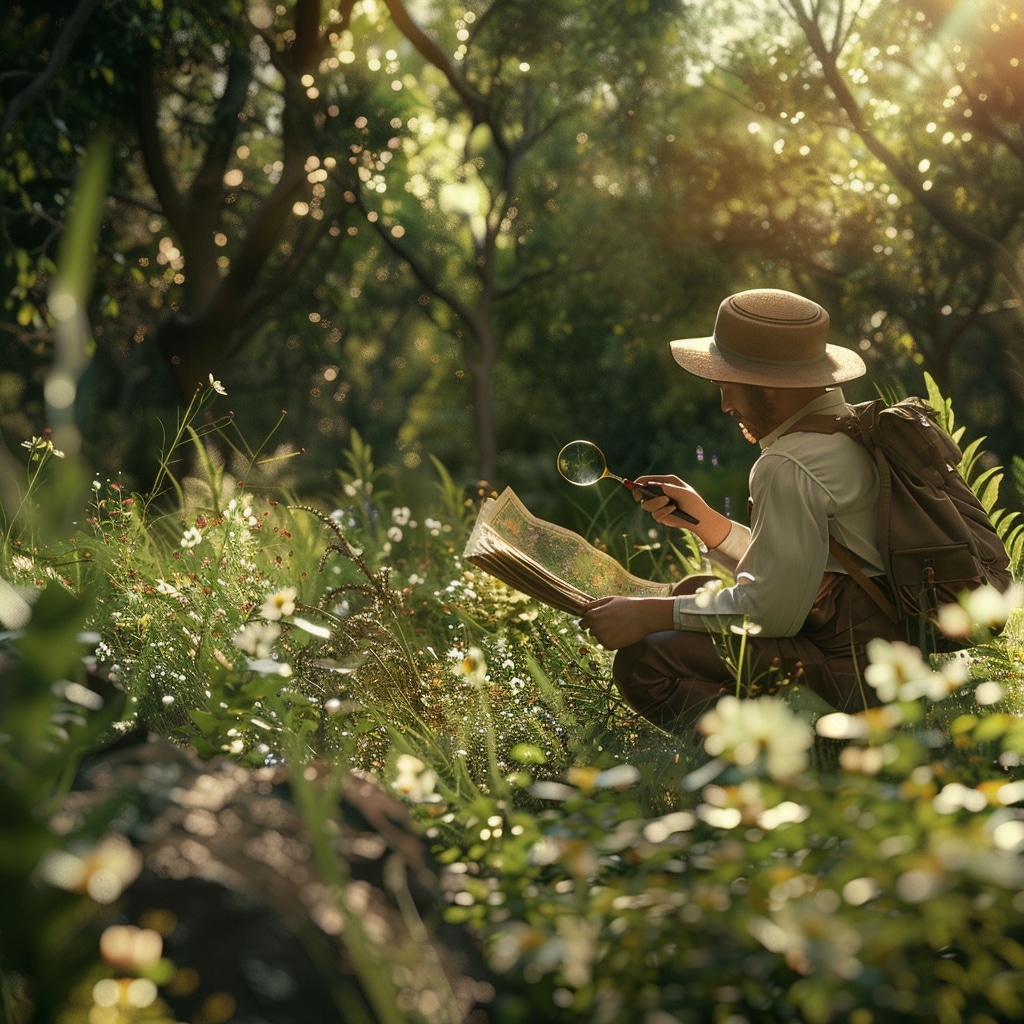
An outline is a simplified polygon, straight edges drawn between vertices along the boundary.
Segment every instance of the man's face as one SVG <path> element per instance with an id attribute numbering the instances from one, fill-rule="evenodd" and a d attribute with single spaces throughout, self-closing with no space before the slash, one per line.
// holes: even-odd
<path id="1" fill-rule="evenodd" d="M 726 382 L 715 382 L 720 389 L 722 410 L 737 421 L 748 440 L 755 442 L 766 436 L 780 424 L 784 417 L 780 417 L 774 400 L 775 390 L 757 386 Z"/>

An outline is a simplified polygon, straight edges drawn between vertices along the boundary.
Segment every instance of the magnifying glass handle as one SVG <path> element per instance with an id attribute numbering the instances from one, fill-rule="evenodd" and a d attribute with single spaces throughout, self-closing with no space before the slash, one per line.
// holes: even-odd
<path id="1" fill-rule="evenodd" d="M 644 498 L 650 498 L 658 496 L 664 496 L 664 490 L 660 485 L 654 484 L 641 485 L 629 480 L 624 480 L 625 485 L 631 490 L 641 494 Z M 675 514 L 687 521 L 693 524 L 698 524 L 700 520 L 676 506 Z"/>

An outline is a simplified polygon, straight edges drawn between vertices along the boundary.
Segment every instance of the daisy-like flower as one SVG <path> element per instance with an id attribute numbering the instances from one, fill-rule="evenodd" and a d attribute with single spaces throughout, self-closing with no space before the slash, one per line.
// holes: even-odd
<path id="1" fill-rule="evenodd" d="M 193 527 L 186 530 L 183 535 L 180 544 L 183 549 L 192 548 L 198 545 L 202 539 L 202 533 L 197 527 Z"/>
<path id="2" fill-rule="evenodd" d="M 870 663 L 864 670 L 864 680 L 874 688 L 879 699 L 884 703 L 890 703 L 899 697 L 901 687 L 909 681 L 922 679 L 932 671 L 925 663 L 918 648 L 901 641 L 890 642 L 877 638 L 868 642 L 866 650 Z"/>
<path id="3" fill-rule="evenodd" d="M 441 799 L 435 792 L 437 781 L 436 773 L 417 757 L 409 754 L 403 754 L 398 757 L 396 765 L 398 775 L 392 783 L 392 788 L 398 793 L 412 802 L 433 802 Z"/>
<path id="4" fill-rule="evenodd" d="M 294 614 L 298 592 L 297 588 L 293 586 L 288 586 L 273 593 L 268 596 L 261 607 L 259 613 L 262 618 L 272 622 L 277 621 L 284 617 Z"/>
<path id="5" fill-rule="evenodd" d="M 776 779 L 789 778 L 805 770 L 808 764 L 807 752 L 813 742 L 812 731 L 807 722 L 792 711 L 782 699 L 768 696 L 755 699 L 741 699 L 728 694 L 720 698 L 716 705 L 700 719 L 698 728 L 706 736 L 705 749 L 713 756 L 723 756 L 736 765 L 746 767 L 761 763 L 769 776 Z"/>
<path id="6" fill-rule="evenodd" d="M 105 836 L 90 850 L 79 854 L 68 851 L 52 851 L 40 863 L 38 870 L 41 878 L 49 884 L 71 892 L 89 895 L 96 903 L 112 904 L 138 876 L 143 866 L 143 857 L 124 836 L 112 833 Z"/>
<path id="7" fill-rule="evenodd" d="M 483 653 L 478 647 L 470 647 L 461 657 L 456 653 L 457 660 L 452 670 L 456 676 L 464 678 L 474 685 L 481 686 L 487 679 L 487 664 Z"/>
<path id="8" fill-rule="evenodd" d="M 275 622 L 253 620 L 246 624 L 242 631 L 232 638 L 234 645 L 247 654 L 254 658 L 261 660 L 270 658 L 272 654 L 274 645 L 281 633 L 281 627 Z"/>
<path id="9" fill-rule="evenodd" d="M 225 396 L 228 394 L 220 381 L 215 379 L 212 373 L 209 373 L 209 385 L 219 395 Z"/>
<path id="10" fill-rule="evenodd" d="M 938 612 L 939 629 L 947 636 L 962 640 L 983 640 L 1002 629 L 1012 612 L 1024 603 L 1024 588 L 1018 583 L 1014 583 L 1004 593 L 990 585 L 983 585 L 964 594 L 958 604 L 943 605 Z"/>
<path id="11" fill-rule="evenodd" d="M 911 701 L 924 697 L 932 701 L 940 701 L 965 683 L 970 673 L 969 664 L 961 659 L 950 659 L 934 670 L 924 659 L 919 649 L 903 642 L 874 639 L 867 644 L 867 653 L 871 663 L 864 670 L 865 681 L 872 686 L 883 703 L 890 703 L 896 700 Z"/>
<path id="12" fill-rule="evenodd" d="M 21 446 L 29 450 L 31 461 L 37 461 L 45 455 L 49 454 L 59 458 L 64 458 L 64 452 L 55 448 L 50 438 L 33 436 L 30 440 L 21 442 Z"/>

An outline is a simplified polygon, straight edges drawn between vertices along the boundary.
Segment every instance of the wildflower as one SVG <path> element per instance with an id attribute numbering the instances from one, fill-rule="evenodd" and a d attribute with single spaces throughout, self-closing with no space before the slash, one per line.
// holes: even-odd
<path id="1" fill-rule="evenodd" d="M 87 894 L 99 904 L 112 904 L 140 873 L 143 865 L 142 856 L 125 837 L 118 834 L 107 834 L 91 850 L 80 855 L 67 851 L 53 851 L 43 858 L 38 868 L 41 878 L 49 884 L 74 893 Z"/>
<path id="2" fill-rule="evenodd" d="M 626 789 L 640 781 L 641 775 L 638 769 L 631 765 L 621 764 L 599 772 L 594 779 L 594 788 L 599 789 L 608 789 L 621 790 Z"/>
<path id="3" fill-rule="evenodd" d="M 962 640 L 983 640 L 1002 629 L 1013 610 L 1021 606 L 1024 601 L 1024 588 L 1015 582 L 1004 593 L 990 585 L 984 585 L 964 594 L 958 604 L 943 605 L 938 612 L 939 629 L 947 636 Z"/>
<path id="4" fill-rule="evenodd" d="M 935 702 L 943 699 L 962 686 L 967 679 L 970 671 L 968 663 L 961 659 L 950 659 L 941 665 L 938 669 L 929 671 L 920 678 L 907 681 L 899 688 L 899 699 L 908 701 L 923 697 Z"/>
<path id="5" fill-rule="evenodd" d="M 38 461 L 47 455 L 52 455 L 59 458 L 64 458 L 64 452 L 55 448 L 51 440 L 47 437 L 38 437 L 34 436 L 29 440 L 21 442 L 21 446 L 29 450 L 31 461 Z"/>
<path id="6" fill-rule="evenodd" d="M 209 373 L 209 386 L 219 395 L 225 396 L 228 394 L 220 381 L 215 379 L 212 373 Z"/>
<path id="7" fill-rule="evenodd" d="M 137 1019 L 142 1011 L 151 1006 L 158 999 L 158 990 L 156 985 L 151 979 L 144 977 L 133 978 L 101 978 L 94 984 L 91 994 L 94 1006 L 89 1015 L 90 1019 L 116 1020 L 129 1019 Z"/>
<path id="8" fill-rule="evenodd" d="M 273 622 L 279 620 L 283 617 L 292 615 L 295 611 L 298 592 L 296 587 L 289 586 L 270 594 L 261 607 L 259 613 L 263 619 Z"/>
<path id="9" fill-rule="evenodd" d="M 162 578 L 156 580 L 156 588 L 157 593 L 169 596 L 181 596 L 180 591 L 171 583 Z"/>
<path id="10" fill-rule="evenodd" d="M 181 548 L 192 548 L 198 545 L 202 538 L 202 532 L 197 528 L 193 527 L 185 531 L 182 537 L 180 544 Z"/>
<path id="11" fill-rule="evenodd" d="M 867 644 L 867 652 L 871 663 L 864 669 L 864 679 L 872 686 L 883 703 L 890 703 L 896 700 L 911 701 L 923 696 L 932 701 L 941 700 L 960 687 L 969 677 L 970 666 L 964 659 L 949 659 L 936 670 L 927 664 L 917 648 L 899 641 L 889 642 L 875 638 Z"/>
<path id="12" fill-rule="evenodd" d="M 777 779 L 789 778 L 805 769 L 808 763 L 807 751 L 813 741 L 812 732 L 806 721 L 791 711 L 782 699 L 770 697 L 743 700 L 727 694 L 699 720 L 699 729 L 706 736 L 705 749 L 713 756 L 724 755 L 738 766 L 754 765 L 760 758 L 768 775 Z"/>
<path id="13" fill-rule="evenodd" d="M 900 688 L 904 683 L 921 678 L 931 670 L 924 663 L 920 650 L 912 645 L 899 641 L 890 642 L 876 638 L 867 643 L 867 653 L 871 663 L 864 670 L 865 681 L 874 688 L 880 700 L 884 703 L 890 703 L 898 698 Z"/>
<path id="14" fill-rule="evenodd" d="M 713 579 L 702 585 L 696 590 L 694 600 L 697 607 L 704 608 L 709 606 L 714 593 L 723 588 L 724 582 L 719 579 Z"/>
<path id="15" fill-rule="evenodd" d="M 259 660 L 270 658 L 274 645 L 281 632 L 281 628 L 276 622 L 260 621 L 255 620 L 247 623 L 240 633 L 232 638 L 234 644 L 242 651 Z"/>
<path id="16" fill-rule="evenodd" d="M 482 685 L 487 680 L 487 667 L 485 657 L 482 651 L 476 647 L 470 647 L 452 669 L 456 676 L 464 678 L 471 683 L 478 686 Z"/>
<path id="17" fill-rule="evenodd" d="M 398 757 L 396 765 L 398 774 L 392 784 L 392 788 L 401 795 L 413 802 L 432 802 L 440 799 L 435 792 L 437 776 L 422 760 L 410 754 L 403 754 Z"/>
<path id="18" fill-rule="evenodd" d="M 411 512 L 408 507 L 405 506 L 392 509 L 392 520 L 398 527 L 410 525 L 411 516 Z"/>
<path id="19" fill-rule="evenodd" d="M 745 617 L 743 622 L 731 624 L 729 628 L 732 633 L 742 636 L 749 635 L 757 635 L 761 633 L 762 629 L 761 625 L 751 622 Z"/>
<path id="20" fill-rule="evenodd" d="M 163 939 L 156 930 L 129 925 L 113 925 L 106 928 L 102 934 L 99 943 L 101 956 L 105 963 L 120 973 L 129 973 L 134 974 L 155 966 L 161 959 L 163 947 Z"/>

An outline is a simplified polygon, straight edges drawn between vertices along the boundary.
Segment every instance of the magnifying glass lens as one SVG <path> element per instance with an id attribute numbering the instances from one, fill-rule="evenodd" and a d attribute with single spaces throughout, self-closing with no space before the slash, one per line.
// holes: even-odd
<path id="1" fill-rule="evenodd" d="M 606 474 L 606 463 L 603 453 L 594 443 L 586 441 L 575 441 L 563 446 L 557 457 L 557 470 L 567 481 L 579 485 L 589 485 L 598 481 Z"/>

